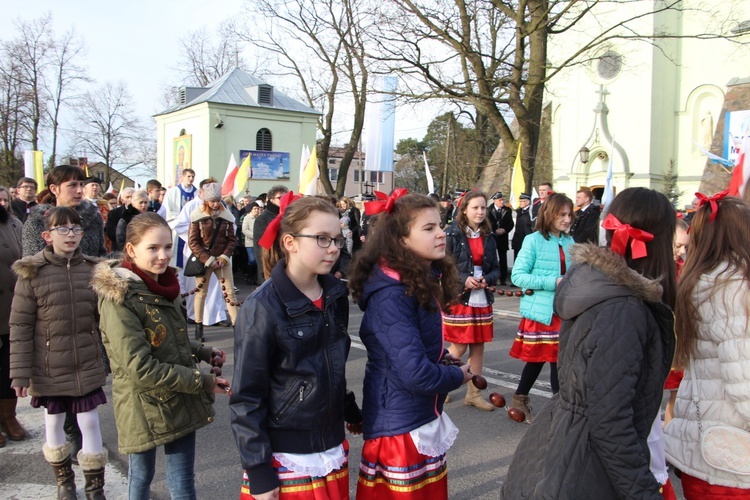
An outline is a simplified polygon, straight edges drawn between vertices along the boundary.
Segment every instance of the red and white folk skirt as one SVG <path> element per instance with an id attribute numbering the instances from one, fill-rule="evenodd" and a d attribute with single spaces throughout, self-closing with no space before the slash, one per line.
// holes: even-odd
<path id="1" fill-rule="evenodd" d="M 346 439 L 342 444 L 347 458 L 340 467 L 321 477 L 302 474 L 293 472 L 275 458 L 272 461 L 272 466 L 278 475 L 280 483 L 279 494 L 279 500 L 349 500 L 349 482 L 348 459 L 349 445 Z M 247 474 L 243 471 L 243 478 L 240 493 L 239 500 L 249 500 L 253 499 Z"/>
<path id="2" fill-rule="evenodd" d="M 451 306 L 450 313 L 443 315 L 443 333 L 445 341 L 453 343 L 464 344 L 485 343 L 493 341 L 493 309 L 491 305 L 476 307 L 460 304 L 461 303 Z"/>
<path id="3" fill-rule="evenodd" d="M 561 319 L 557 316 L 553 314 L 550 326 L 542 323 L 525 318 L 521 319 L 516 337 L 510 351 L 510 356 L 521 360 L 525 362 L 547 362 L 556 363 L 558 358 L 559 336 L 561 325 Z"/>
<path id="4" fill-rule="evenodd" d="M 435 457 L 423 455 L 417 449 L 409 432 L 401 435 L 384 437 L 366 440 L 363 448 L 356 496 L 357 500 L 396 500 L 400 499 L 419 500 L 440 500 L 448 498 L 446 454 Z"/>

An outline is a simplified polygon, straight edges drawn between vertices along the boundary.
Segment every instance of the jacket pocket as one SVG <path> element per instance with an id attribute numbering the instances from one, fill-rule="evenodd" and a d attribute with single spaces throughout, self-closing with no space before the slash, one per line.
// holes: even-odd
<path id="1" fill-rule="evenodd" d="M 180 394 L 162 389 L 153 389 L 140 393 L 139 396 L 144 414 L 151 432 L 155 435 L 161 435 L 176 431 L 186 426 L 190 423 L 190 410 L 185 404 Z"/>
<path id="2" fill-rule="evenodd" d="M 291 384 L 290 385 L 279 400 L 274 406 L 271 417 L 276 424 L 282 423 L 288 415 L 293 414 L 295 410 L 302 404 L 311 391 L 312 385 L 308 380 L 302 380 Z"/>

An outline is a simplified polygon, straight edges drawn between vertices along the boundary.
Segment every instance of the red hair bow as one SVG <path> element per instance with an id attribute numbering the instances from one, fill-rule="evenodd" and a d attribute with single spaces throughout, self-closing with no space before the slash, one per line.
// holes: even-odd
<path id="1" fill-rule="evenodd" d="M 710 208 L 711 214 L 708 222 L 712 222 L 715 220 L 718 210 L 718 200 L 722 199 L 727 196 L 729 192 L 728 190 L 724 190 L 710 197 L 708 197 L 700 192 L 696 192 L 695 195 L 699 200 L 699 208 L 704 206 L 706 204 L 710 204 Z"/>
<path id="2" fill-rule="evenodd" d="M 293 202 L 302 197 L 299 195 L 295 195 L 292 190 L 281 196 L 280 203 L 279 214 L 272 220 L 258 242 L 261 247 L 270 250 L 278 235 L 282 218 L 288 206 Z"/>
<path id="3" fill-rule="evenodd" d="M 613 214 L 608 214 L 601 225 L 605 229 L 614 231 L 611 243 L 611 250 L 620 255 L 625 256 L 628 243 L 629 241 L 631 245 L 631 253 L 632 259 L 639 259 L 647 256 L 647 251 L 645 243 L 654 240 L 654 235 L 648 232 L 635 228 L 628 224 L 622 224 Z"/>
<path id="4" fill-rule="evenodd" d="M 388 213 L 391 213 L 396 200 L 402 196 L 408 194 L 408 190 L 405 188 L 397 188 L 392 192 L 390 196 L 385 199 L 381 197 L 385 194 L 375 190 L 375 194 L 378 199 L 377 201 L 364 202 L 365 215 L 372 216 L 380 213 L 384 211 Z"/>

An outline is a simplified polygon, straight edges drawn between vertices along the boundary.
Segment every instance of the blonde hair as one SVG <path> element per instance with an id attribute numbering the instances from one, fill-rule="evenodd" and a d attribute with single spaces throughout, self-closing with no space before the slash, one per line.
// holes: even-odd
<path id="1" fill-rule="evenodd" d="M 125 245 L 130 244 L 134 246 L 139 244 L 148 230 L 161 227 L 171 232 L 171 230 L 165 219 L 154 212 L 146 212 L 136 216 L 127 224 Z M 123 262 L 133 263 L 126 250 L 123 253 Z"/>

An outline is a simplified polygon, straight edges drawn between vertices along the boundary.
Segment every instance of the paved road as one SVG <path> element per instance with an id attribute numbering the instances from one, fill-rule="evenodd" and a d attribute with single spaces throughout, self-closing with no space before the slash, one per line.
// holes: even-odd
<path id="1" fill-rule="evenodd" d="M 446 405 L 446 411 L 461 431 L 448 454 L 450 499 L 496 499 L 514 451 L 528 426 L 510 420 L 504 411 L 485 412 L 463 405 L 464 389 L 453 392 L 453 402 Z M 55 498 L 53 475 L 41 454 L 44 431 L 41 411 L 32 409 L 26 404 L 19 407 L 20 417 L 32 434 L 33 441 L 21 444 L 11 443 L 0 451 L 0 499 L 24 499 Z M 198 431 L 196 465 L 196 481 L 199 499 L 237 499 L 241 478 L 239 459 L 229 424 L 229 412 L 226 398 L 217 398 L 215 423 Z M 523 364 L 508 355 L 518 322 L 516 315 L 518 298 L 499 298 L 496 304 L 495 340 L 486 346 L 485 373 L 490 386 L 486 392 L 501 392 L 508 401 L 516 386 Z M 104 444 L 110 451 L 110 467 L 107 472 L 106 495 L 111 499 L 127 499 L 126 488 L 127 457 L 117 454 L 117 437 L 111 404 L 106 404 L 100 412 Z M 347 381 L 360 402 L 366 355 L 364 348 L 357 336 L 362 314 L 356 306 L 352 306 L 350 321 L 352 347 L 347 369 Z M 228 360 L 224 367 L 224 376 L 232 377 L 233 372 L 233 340 L 231 328 L 206 328 L 207 343 L 228 352 Z M 356 486 L 358 460 L 362 446 L 362 436 L 350 436 L 350 484 L 353 499 Z M 550 398 L 549 373 L 546 366 L 531 395 L 533 406 L 540 407 Z M 163 468 L 163 455 L 158 455 L 156 476 L 152 486 L 152 499 L 169 499 Z M 79 476 L 79 498 L 83 498 L 82 480 Z M 240 285 L 242 296 L 246 295 L 247 287 Z"/>

